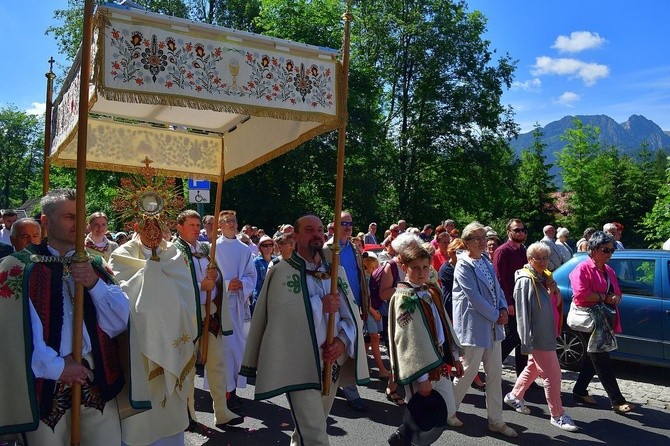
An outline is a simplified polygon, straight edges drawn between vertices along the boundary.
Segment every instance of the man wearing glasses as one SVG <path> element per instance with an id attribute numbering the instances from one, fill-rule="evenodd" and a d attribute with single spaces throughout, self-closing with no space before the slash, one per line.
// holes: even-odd
<path id="1" fill-rule="evenodd" d="M 351 241 L 351 237 L 353 232 L 353 223 L 351 213 L 342 210 L 341 217 L 339 234 L 340 254 L 340 265 L 344 268 L 355 302 L 359 308 L 363 322 L 367 321 L 369 304 L 370 304 L 368 285 L 365 276 L 365 271 L 362 264 L 361 254 L 356 247 Z M 367 408 L 359 393 L 355 384 L 342 387 L 348 405 L 357 411 L 365 411 Z M 334 237 L 328 240 L 324 247 L 324 255 L 325 259 L 328 263 L 332 263 L 332 247 L 334 243 Z"/>
<path id="2" fill-rule="evenodd" d="M 228 406 L 232 411 L 239 410 L 241 405 L 239 398 L 236 394 L 236 387 L 246 388 L 246 378 L 239 374 L 246 341 L 244 326 L 245 319 L 250 315 L 250 298 L 256 284 L 257 274 L 253 262 L 253 257 L 249 247 L 237 238 L 237 223 L 236 212 L 232 210 L 224 210 L 219 213 L 219 226 L 223 234 L 216 240 L 216 261 L 223 275 L 223 279 L 228 295 L 228 300 L 233 330 L 233 334 L 224 338 L 224 351 L 226 367 L 227 389 L 229 393 Z"/>
<path id="3" fill-rule="evenodd" d="M 508 322 L 505 328 L 505 338 L 502 342 L 501 348 L 503 363 L 512 350 L 515 350 L 515 368 L 517 377 L 522 372 L 527 363 L 527 356 L 521 353 L 519 336 L 517 330 L 515 312 L 515 304 L 513 296 L 515 272 L 519 269 L 523 268 L 527 261 L 525 242 L 527 235 L 527 230 L 521 220 L 514 218 L 508 221 L 506 228 L 508 240 L 497 249 L 494 261 L 495 272 L 505 296 L 508 306 Z"/>

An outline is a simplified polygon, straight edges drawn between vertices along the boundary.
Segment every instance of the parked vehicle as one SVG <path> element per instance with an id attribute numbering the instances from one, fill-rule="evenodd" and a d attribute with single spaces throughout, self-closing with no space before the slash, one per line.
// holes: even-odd
<path id="1" fill-rule="evenodd" d="M 616 250 L 608 264 L 616 273 L 623 296 L 620 308 L 623 333 L 617 335 L 618 349 L 610 353 L 613 359 L 670 367 L 670 251 L 658 250 L 631 250 Z M 589 334 L 575 332 L 564 323 L 561 335 L 557 343 L 557 351 L 561 367 L 572 370 L 579 370 L 586 357 L 586 348 Z M 576 265 L 587 259 L 587 255 L 580 253 L 554 271 L 554 276 L 564 299 L 564 319 L 569 309 L 572 295 L 569 280 L 569 275 Z"/>

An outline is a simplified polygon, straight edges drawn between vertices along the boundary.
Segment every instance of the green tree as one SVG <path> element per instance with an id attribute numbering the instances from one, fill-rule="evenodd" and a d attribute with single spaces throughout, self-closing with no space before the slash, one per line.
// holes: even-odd
<path id="1" fill-rule="evenodd" d="M 617 221 L 622 223 L 626 228 L 623 234 L 623 242 L 626 247 L 645 247 L 644 238 L 644 233 L 639 221 L 653 208 L 657 195 L 663 184 L 664 175 L 658 176 L 658 167 L 652 164 L 652 154 L 644 145 L 637 156 L 638 161 L 628 155 L 622 155 L 614 148 L 606 154 L 610 159 L 608 168 L 610 185 L 607 193 L 611 195 L 608 203 L 609 212 L 605 217 L 605 221 Z M 661 166 L 666 165 L 662 161 Z"/>
<path id="2" fill-rule="evenodd" d="M 41 184 L 41 175 L 43 143 L 43 139 L 41 135 L 43 124 L 37 117 L 18 110 L 14 105 L 0 109 L 0 157 L 0 177 L 2 181 L 0 188 L 0 208 L 11 208 L 19 206 L 29 198 L 27 186 L 33 178 L 38 178 Z"/>
<path id="3" fill-rule="evenodd" d="M 641 224 L 644 230 L 645 236 L 645 240 L 650 243 L 650 248 L 660 248 L 665 240 L 670 236 L 670 167 L 667 167 L 665 180 L 660 187 L 654 206 L 645 216 Z M 670 163 L 670 157 L 666 159 Z"/>
<path id="4" fill-rule="evenodd" d="M 554 223 L 554 217 L 551 204 L 553 203 L 552 193 L 556 191 L 553 181 L 553 175 L 550 174 L 551 164 L 546 162 L 547 158 L 544 153 L 547 145 L 542 142 L 543 134 L 540 124 L 536 124 L 533 133 L 533 144 L 530 148 L 522 150 L 520 165 L 516 183 L 518 190 L 518 201 L 519 217 L 531 231 L 541 234 L 541 230 L 545 225 Z"/>
<path id="5" fill-rule="evenodd" d="M 261 0 L 190 0 L 189 3 L 192 19 L 215 25 L 222 26 L 252 32 L 257 32 L 252 22 L 259 15 Z"/>
<path id="6" fill-rule="evenodd" d="M 504 86 L 511 84 L 515 62 L 507 55 L 494 61 L 488 42 L 481 37 L 486 28 L 486 20 L 480 12 L 467 13 L 465 3 L 440 0 L 393 0 L 384 2 L 363 0 L 358 3 L 358 16 L 361 22 L 357 42 L 357 55 L 364 57 L 377 71 L 384 94 L 382 101 L 387 137 L 393 144 L 397 161 L 393 166 L 385 166 L 393 178 L 398 199 L 396 213 L 408 219 L 414 219 L 427 204 L 434 213 L 439 212 L 441 195 L 456 197 L 462 193 L 462 189 L 450 189 L 452 175 L 462 175 L 458 165 L 450 164 L 454 168 L 441 172 L 433 172 L 436 165 L 445 165 L 442 160 L 461 157 L 461 150 L 470 161 L 485 149 L 499 146 L 483 142 L 492 139 L 488 134 L 500 137 L 515 135 L 516 127 L 511 118 L 511 110 L 502 106 L 500 100 Z M 436 178 L 447 186 L 438 194 L 426 199 L 426 191 L 435 189 Z M 500 164 L 502 159 L 496 158 L 493 165 Z"/>
<path id="7" fill-rule="evenodd" d="M 564 191 L 571 193 L 568 203 L 570 215 L 559 220 L 565 226 L 583 229 L 589 226 L 600 227 L 607 210 L 602 207 L 610 201 L 607 193 L 606 168 L 603 164 L 602 149 L 598 141 L 599 128 L 588 125 L 584 126 L 581 120 L 575 118 L 573 122 L 574 128 L 567 129 L 561 138 L 567 142 L 562 151 L 556 154 L 558 166 L 562 169 Z"/>

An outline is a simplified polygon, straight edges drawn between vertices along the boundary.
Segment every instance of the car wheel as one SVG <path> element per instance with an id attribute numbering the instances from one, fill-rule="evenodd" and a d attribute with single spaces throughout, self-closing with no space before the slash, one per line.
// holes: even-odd
<path id="1" fill-rule="evenodd" d="M 556 351 L 561 368 L 576 371 L 581 370 L 584 362 L 587 358 L 587 339 L 583 334 L 572 330 L 570 328 L 564 327 L 557 341 L 557 346 Z"/>

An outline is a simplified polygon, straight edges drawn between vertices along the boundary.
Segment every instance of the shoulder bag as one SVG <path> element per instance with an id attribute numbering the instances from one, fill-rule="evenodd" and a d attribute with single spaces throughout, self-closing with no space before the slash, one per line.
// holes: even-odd
<path id="1" fill-rule="evenodd" d="M 572 300 L 566 321 L 567 325 L 572 329 L 576 331 L 589 333 L 593 331 L 595 326 L 595 322 L 589 308 L 577 306 Z"/>

